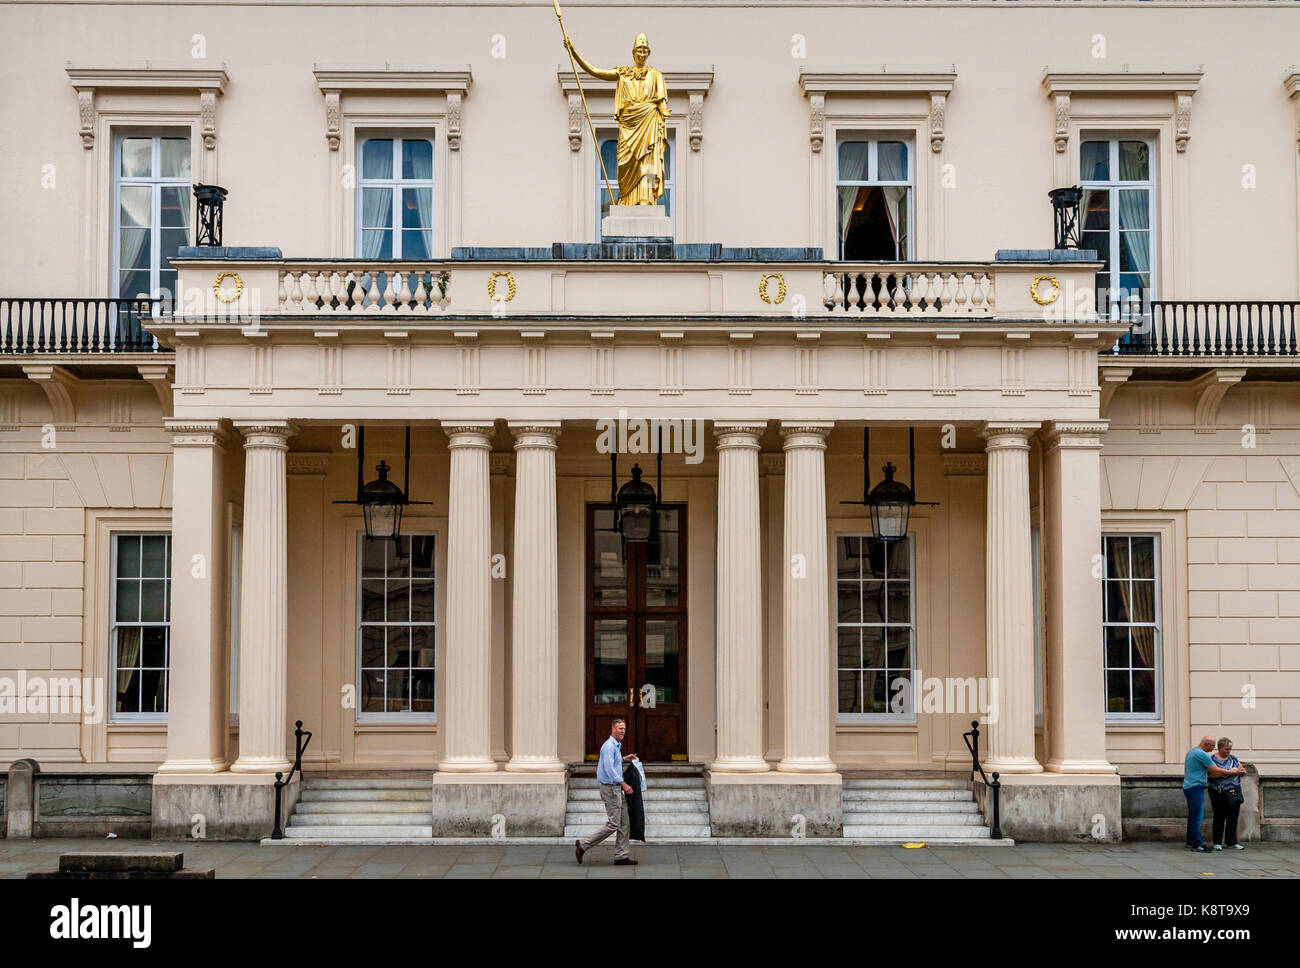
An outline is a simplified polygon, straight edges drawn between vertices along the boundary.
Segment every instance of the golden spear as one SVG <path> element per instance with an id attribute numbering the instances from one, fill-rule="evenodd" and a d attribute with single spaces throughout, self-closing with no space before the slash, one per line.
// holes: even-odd
<path id="1" fill-rule="evenodd" d="M 580 96 L 589 125 L 597 155 L 612 205 L 616 197 L 613 186 L 603 162 L 603 155 L 600 149 L 600 143 L 596 135 L 580 80 L 580 73 L 575 61 L 571 47 L 571 42 L 564 27 L 562 14 L 558 0 L 552 0 L 569 56 Z"/>

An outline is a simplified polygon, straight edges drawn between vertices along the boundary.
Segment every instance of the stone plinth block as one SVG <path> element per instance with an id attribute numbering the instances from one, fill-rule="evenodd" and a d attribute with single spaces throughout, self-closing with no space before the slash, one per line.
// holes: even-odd
<path id="1" fill-rule="evenodd" d="M 1121 788 L 1119 775 L 1040 775 L 1002 775 L 1000 794 L 1000 825 L 1003 836 L 1017 842 L 1114 843 L 1121 841 Z M 992 825 L 992 791 L 977 777 L 971 788 L 987 825 Z"/>
<path id="2" fill-rule="evenodd" d="M 202 830 L 202 839 L 217 841 L 258 841 L 271 835 L 274 827 L 275 788 L 273 776 L 235 774 L 225 773 L 207 777 L 158 774 L 155 778 L 152 801 L 153 810 L 152 838 L 161 841 L 195 840 L 194 830 Z M 301 783 L 296 776 L 282 791 L 281 825 L 286 826 L 298 799 Z"/>
<path id="3" fill-rule="evenodd" d="M 565 773 L 507 774 L 450 774 L 436 773 L 432 785 L 432 836 L 437 837 L 483 837 L 506 838 L 563 836 L 567 801 L 567 779 Z"/>
<path id="4" fill-rule="evenodd" d="M 842 780 L 840 774 L 788 775 L 776 773 L 746 774 L 723 774 L 707 772 L 710 831 L 714 837 L 772 837 L 810 838 L 841 837 L 843 829 Z"/>
<path id="5" fill-rule="evenodd" d="M 673 224 L 663 205 L 613 205 L 610 209 L 610 214 L 603 219 L 601 225 L 602 238 L 609 239 L 621 238 L 644 239 L 671 239 L 673 235 Z"/>

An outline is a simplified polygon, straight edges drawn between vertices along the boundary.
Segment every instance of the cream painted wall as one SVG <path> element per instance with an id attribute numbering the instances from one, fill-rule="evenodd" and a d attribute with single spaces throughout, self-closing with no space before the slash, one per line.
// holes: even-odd
<path id="1" fill-rule="evenodd" d="M 678 140 L 678 191 L 696 208 L 701 240 L 734 245 L 827 244 L 810 236 L 810 205 L 830 218 L 830 197 L 809 198 L 810 165 L 829 174 L 833 151 L 809 151 L 809 101 L 799 88 L 799 70 L 957 70 L 946 111 L 942 152 L 916 144 L 918 158 L 951 183 L 925 182 L 917 193 L 917 223 L 926 226 L 918 258 L 987 259 L 1000 247 L 1047 246 L 1052 238 L 1047 192 L 1056 180 L 1053 107 L 1041 84 L 1045 64 L 1120 72 L 1126 66 L 1205 71 L 1192 102 L 1187 151 L 1162 141 L 1157 152 L 1171 183 L 1160 186 L 1162 295 L 1172 298 L 1293 298 L 1298 291 L 1296 109 L 1282 85 L 1294 58 L 1295 11 L 1282 4 L 868 4 L 575 3 L 567 9 L 569 29 L 583 55 L 602 65 L 627 62 L 632 35 L 645 29 L 653 45 L 652 63 L 665 70 L 712 69 L 715 78 L 704 99 L 698 171 L 689 167 L 689 139 Z M 439 192 L 436 205 L 460 207 L 462 245 L 546 245 L 572 236 L 574 196 L 566 98 L 555 76 L 564 56 L 550 3 L 483 3 L 457 5 L 41 4 L 9 6 L 0 51 L 12 81 L 0 88 L 0 111 L 12 136 L 0 143 L 0 167 L 15 174 L 0 201 L 0 224 L 37 227 L 0 239 L 0 292 L 9 295 L 103 295 L 109 285 L 111 218 L 104 138 L 89 152 L 79 138 L 77 98 L 64 68 L 154 64 L 209 68 L 224 64 L 230 82 L 217 101 L 215 147 L 203 163 L 230 193 L 225 218 L 227 244 L 273 244 L 293 258 L 353 254 L 351 239 L 333 253 L 331 209 L 355 204 L 352 191 L 332 182 L 324 103 L 312 66 L 400 64 L 426 70 L 470 66 L 474 80 L 463 101 L 459 198 Z M 198 94 L 100 93 L 102 112 L 175 111 L 198 127 Z M 1104 119 L 1153 109 L 1171 122 L 1173 94 L 1152 99 L 1075 97 L 1073 114 Z M 828 95 L 828 112 L 889 118 L 899 97 Z M 403 110 L 441 111 L 436 98 L 398 100 Z M 595 82 L 588 86 L 597 113 L 608 97 Z M 686 117 L 686 92 L 673 93 L 673 113 Z M 1242 187 L 1247 164 L 1258 187 Z M 882 39 L 869 45 L 846 43 L 852 37 Z M 791 56 L 801 36 L 807 57 Z"/>

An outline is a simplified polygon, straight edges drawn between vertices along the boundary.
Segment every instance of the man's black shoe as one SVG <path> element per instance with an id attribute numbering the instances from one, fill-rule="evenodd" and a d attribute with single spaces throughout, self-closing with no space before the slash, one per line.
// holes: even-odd
<path id="1" fill-rule="evenodd" d="M 637 865 L 638 862 L 634 859 L 630 858 L 621 858 L 614 861 L 614 865 Z"/>
<path id="2" fill-rule="evenodd" d="M 583 863 L 583 859 L 585 852 L 584 848 L 582 846 L 581 840 L 575 840 L 575 854 L 577 862 L 581 865 Z"/>

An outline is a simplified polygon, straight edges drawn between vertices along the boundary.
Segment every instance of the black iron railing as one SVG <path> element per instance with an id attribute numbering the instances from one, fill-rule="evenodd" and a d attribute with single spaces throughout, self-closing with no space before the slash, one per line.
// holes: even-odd
<path id="1" fill-rule="evenodd" d="M 991 780 L 987 777 L 979 760 L 978 750 L 979 742 L 979 722 L 976 720 L 971 722 L 972 730 L 963 733 L 963 738 L 972 756 L 972 767 L 970 777 L 972 783 L 976 772 L 978 772 L 986 786 L 992 791 L 992 812 L 991 839 L 1002 839 L 1002 833 L 1000 827 L 1000 772 L 993 772 Z"/>
<path id="2" fill-rule="evenodd" d="M 171 310 L 162 299 L 60 298 L 0 298 L 0 354 L 96 353 L 136 353 L 167 352 L 147 329 L 148 321 Z"/>
<path id="3" fill-rule="evenodd" d="M 1245 357 L 1294 357 L 1298 355 L 1297 317 L 1300 313 L 1300 301 L 1163 301 L 1157 300 L 1132 312 L 1128 305 L 1118 318 L 1130 322 L 1130 329 L 1117 343 L 1111 352 L 1118 355 Z"/>
<path id="4" fill-rule="evenodd" d="M 303 721 L 296 721 L 295 738 L 296 751 L 295 760 L 286 778 L 284 773 L 277 771 L 274 787 L 275 796 L 274 807 L 274 826 L 271 839 L 283 839 L 284 835 L 282 827 L 282 789 L 291 782 L 295 771 L 302 780 L 301 762 L 303 754 L 312 737 L 312 732 L 302 730 Z"/>

